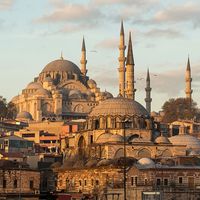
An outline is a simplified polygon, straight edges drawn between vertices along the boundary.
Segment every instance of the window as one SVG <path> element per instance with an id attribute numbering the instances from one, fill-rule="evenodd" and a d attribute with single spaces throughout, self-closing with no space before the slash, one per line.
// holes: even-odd
<path id="1" fill-rule="evenodd" d="M 135 180 L 135 185 L 139 184 L 138 183 L 138 177 L 136 175 Z"/>
<path id="2" fill-rule="evenodd" d="M 164 185 L 167 186 L 168 184 L 168 179 L 164 179 Z"/>
<path id="3" fill-rule="evenodd" d="M 3 181 L 3 188 L 6 188 L 7 183 L 6 182 L 5 178 Z"/>
<path id="4" fill-rule="evenodd" d="M 92 145 L 93 141 L 93 135 L 91 135 L 90 138 L 90 142 Z"/>
<path id="5" fill-rule="evenodd" d="M 17 188 L 17 180 L 15 178 L 13 185 L 14 188 Z"/>
<path id="6" fill-rule="evenodd" d="M 81 180 L 79 180 L 79 186 L 83 185 L 82 184 Z"/>
<path id="7" fill-rule="evenodd" d="M 30 180 L 29 184 L 29 188 L 32 189 L 33 189 L 34 185 L 34 181 L 32 180 Z"/>
<path id="8" fill-rule="evenodd" d="M 91 184 L 93 187 L 94 183 L 94 180 L 92 178 L 91 180 Z"/>
<path id="9" fill-rule="evenodd" d="M 87 180 L 84 180 L 84 184 L 86 187 L 87 183 Z"/>
<path id="10" fill-rule="evenodd" d="M 134 177 L 131 177 L 131 186 L 135 185 L 134 184 Z"/>
<path id="11" fill-rule="evenodd" d="M 180 184 L 184 183 L 183 182 L 183 178 L 181 177 L 179 177 L 178 182 Z"/>
<path id="12" fill-rule="evenodd" d="M 138 181 L 138 177 L 136 175 L 135 177 L 131 177 L 131 186 L 137 185 Z"/>
<path id="13" fill-rule="evenodd" d="M 159 185 L 157 186 L 161 185 L 161 179 L 159 177 L 156 181 L 156 185 Z"/>
<path id="14" fill-rule="evenodd" d="M 69 125 L 69 133 L 72 133 L 73 132 L 72 125 Z"/>
<path id="15" fill-rule="evenodd" d="M 144 180 L 145 185 L 149 184 L 148 183 L 148 181 L 146 177 Z"/>
<path id="16" fill-rule="evenodd" d="M 99 180 L 96 180 L 96 185 L 99 185 Z"/>

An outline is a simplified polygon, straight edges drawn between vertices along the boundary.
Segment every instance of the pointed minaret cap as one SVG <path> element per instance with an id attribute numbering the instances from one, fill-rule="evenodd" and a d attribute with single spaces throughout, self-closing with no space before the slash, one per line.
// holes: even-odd
<path id="1" fill-rule="evenodd" d="M 134 65 L 134 60 L 133 56 L 132 45 L 131 32 L 129 32 L 129 38 L 128 47 L 127 58 L 126 65 Z"/>
<path id="2" fill-rule="evenodd" d="M 149 68 L 148 68 L 147 72 L 147 76 L 146 81 L 150 81 L 150 79 Z"/>
<path id="3" fill-rule="evenodd" d="M 123 20 L 121 20 L 121 24 L 120 35 L 124 35 L 124 31 Z"/>
<path id="4" fill-rule="evenodd" d="M 82 47 L 82 51 L 86 51 L 85 42 L 84 36 L 83 35 Z"/>
<path id="5" fill-rule="evenodd" d="M 188 56 L 187 68 L 187 72 L 188 71 L 192 70 L 190 68 L 190 63 L 189 54 Z"/>
<path id="6" fill-rule="evenodd" d="M 64 60 L 63 56 L 63 52 L 61 50 L 61 54 L 60 59 L 63 60 Z"/>

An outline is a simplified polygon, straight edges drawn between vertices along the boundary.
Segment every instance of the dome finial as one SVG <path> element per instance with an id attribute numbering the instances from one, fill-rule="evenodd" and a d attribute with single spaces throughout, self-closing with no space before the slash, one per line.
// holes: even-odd
<path id="1" fill-rule="evenodd" d="M 61 50 L 61 55 L 60 59 L 63 60 L 64 60 L 63 56 L 63 52 Z"/>

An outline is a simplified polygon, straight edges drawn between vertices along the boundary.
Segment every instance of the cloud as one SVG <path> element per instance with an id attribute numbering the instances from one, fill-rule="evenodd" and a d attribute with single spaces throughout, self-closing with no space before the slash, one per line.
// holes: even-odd
<path id="1" fill-rule="evenodd" d="M 118 4 L 125 5 L 130 5 L 128 6 L 132 5 L 139 6 L 144 6 L 158 2 L 158 0 L 138 0 L 140 1 L 136 0 L 94 0 L 94 3 L 100 5 L 111 5 L 115 4 L 114 5 Z"/>
<path id="2" fill-rule="evenodd" d="M 168 29 L 162 29 L 157 28 L 150 30 L 145 33 L 144 34 L 145 37 L 157 37 L 155 38 L 160 37 L 171 38 L 171 39 L 175 38 L 179 38 L 183 36 L 184 35 L 180 32 L 176 30 Z"/>
<path id="3" fill-rule="evenodd" d="M 36 20 L 38 21 L 36 22 L 45 23 L 64 22 L 78 22 L 82 21 L 87 22 L 96 21 L 98 18 L 102 17 L 102 13 L 97 9 L 88 5 L 76 4 L 68 4 L 62 7 L 58 7 L 51 13 L 45 15 Z"/>
<path id="4" fill-rule="evenodd" d="M 181 22 L 192 21 L 194 24 L 199 23 L 200 17 L 200 3 L 188 2 L 184 4 L 181 4 L 169 7 L 162 11 L 157 12 L 154 17 L 154 20 L 157 22 L 169 22 L 174 23 Z"/>
<path id="5" fill-rule="evenodd" d="M 12 7 L 15 1 L 13 0 L 0 0 L 0 10 L 6 10 Z"/>
<path id="6" fill-rule="evenodd" d="M 119 37 L 118 39 L 116 38 L 108 38 L 110 39 L 105 39 L 100 42 L 94 46 L 96 47 L 94 48 L 99 48 L 112 49 L 116 49 L 118 45 L 119 41 Z"/>
<path id="7" fill-rule="evenodd" d="M 132 21 L 134 24 L 151 25 L 158 25 L 165 26 L 170 24 L 174 24 L 175 25 L 181 23 L 190 23 L 195 27 L 196 27 L 200 26 L 200 3 L 195 3 L 191 1 L 189 2 L 184 3 L 186 4 L 181 3 L 176 5 L 173 4 L 168 6 L 161 10 L 156 11 L 154 15 L 146 16 L 142 18 L 137 18 Z"/>
<path id="8" fill-rule="evenodd" d="M 49 2 L 52 6 L 57 7 L 61 7 L 65 6 L 65 1 L 63 0 L 49 0 Z"/>

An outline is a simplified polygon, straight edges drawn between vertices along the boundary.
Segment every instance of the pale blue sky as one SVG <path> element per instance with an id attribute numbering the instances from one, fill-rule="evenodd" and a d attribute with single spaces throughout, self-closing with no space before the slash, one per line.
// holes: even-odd
<path id="1" fill-rule="evenodd" d="M 184 96 L 184 76 L 188 53 L 190 56 L 193 79 L 193 96 L 195 101 L 199 102 L 200 50 L 200 0 L 103 0 L 0 0 L 0 94 L 9 100 L 14 96 L 21 92 L 21 90 L 39 74 L 46 64 L 55 59 L 59 58 L 62 49 L 65 58 L 75 63 L 79 66 L 82 36 L 85 36 L 87 52 L 88 66 L 88 75 L 97 81 L 98 85 L 102 90 L 106 89 L 117 95 L 118 91 L 118 47 L 120 19 L 124 18 L 124 25 L 126 36 L 130 30 L 133 35 L 133 45 L 135 62 L 136 94 L 136 100 L 144 105 L 145 91 L 145 80 L 136 80 L 138 79 L 145 78 L 147 67 L 150 68 L 152 84 L 152 110 L 159 110 L 164 102 L 170 98 L 174 98 Z"/>

